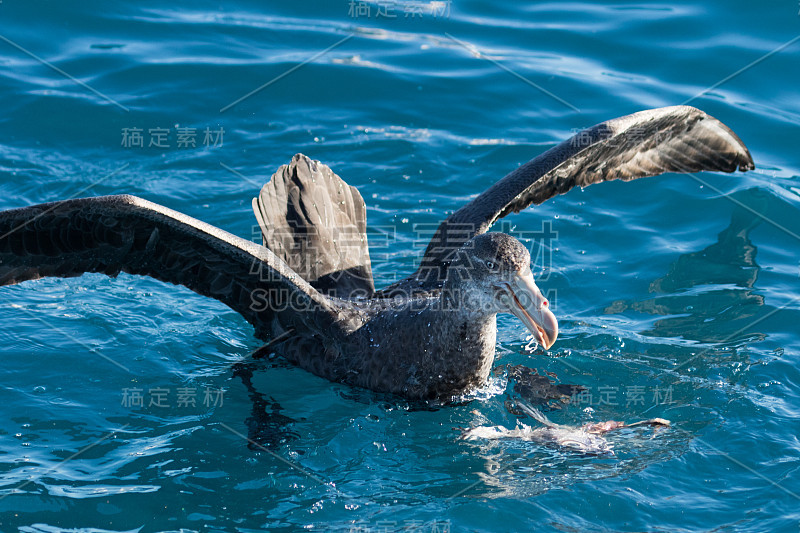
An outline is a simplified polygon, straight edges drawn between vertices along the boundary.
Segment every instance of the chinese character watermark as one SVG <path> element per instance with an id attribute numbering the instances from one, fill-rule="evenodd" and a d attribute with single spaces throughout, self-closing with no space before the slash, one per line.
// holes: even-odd
<path id="1" fill-rule="evenodd" d="M 348 4 L 348 16 L 354 18 L 397 19 L 400 12 L 405 19 L 422 18 L 426 16 L 437 18 L 449 18 L 451 9 L 452 0 L 426 2 L 415 0 L 375 0 L 371 1 L 361 0 L 350 0 Z"/>
<path id="2" fill-rule="evenodd" d="M 135 387 L 131 388 L 122 388 L 121 406 L 131 408 L 146 408 L 165 409 L 174 407 L 179 408 L 196 408 L 198 399 L 198 389 L 194 387 L 177 387 L 173 389 L 168 387 L 152 387 L 147 389 Z M 206 387 L 202 391 L 203 395 L 201 404 L 206 407 L 219 407 L 223 405 L 225 389 Z"/>
<path id="3" fill-rule="evenodd" d="M 354 523 L 347 532 L 352 533 L 385 533 L 399 531 L 404 531 L 416 533 L 450 533 L 451 529 L 449 520 L 435 520 L 426 522 L 422 520 L 411 519 L 401 521 L 391 520 L 383 520 L 372 523 Z"/>
<path id="4" fill-rule="evenodd" d="M 121 147 L 126 148 L 140 148 L 169 149 L 174 147 L 180 149 L 193 149 L 198 147 L 198 142 L 202 147 L 211 148 L 223 147 L 225 130 L 221 126 L 215 129 L 208 127 L 198 132 L 198 128 L 176 126 L 175 128 L 155 127 L 146 129 L 137 127 L 121 128 Z M 198 141 L 198 134 L 202 134 L 202 139 Z"/>
<path id="5" fill-rule="evenodd" d="M 644 407 L 649 397 L 651 405 L 673 405 L 678 402 L 673 400 L 673 390 L 672 386 L 665 387 L 655 386 L 648 391 L 647 387 L 640 385 L 630 385 L 626 387 L 612 386 L 603 385 L 596 387 L 595 393 L 590 386 L 575 391 L 571 397 L 571 403 L 590 406 L 597 405 L 620 406 L 620 400 L 617 394 L 624 393 L 625 407 L 636 406 Z"/>

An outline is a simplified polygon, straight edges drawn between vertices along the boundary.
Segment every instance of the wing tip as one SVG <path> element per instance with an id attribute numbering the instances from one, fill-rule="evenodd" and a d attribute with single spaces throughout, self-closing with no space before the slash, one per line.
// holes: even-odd
<path id="1" fill-rule="evenodd" d="M 739 171 L 745 172 L 747 171 L 754 170 L 756 167 L 751 155 L 750 155 L 749 151 L 745 148 L 746 154 L 746 159 L 739 162 Z"/>
<path id="2" fill-rule="evenodd" d="M 734 172 L 738 170 L 742 172 L 750 171 L 756 169 L 755 164 L 751 154 L 748 148 L 736 133 L 728 126 L 710 115 L 705 115 L 708 119 L 712 120 L 717 127 L 725 132 L 731 139 L 731 146 L 735 151 L 735 158 L 730 172 Z"/>
<path id="3" fill-rule="evenodd" d="M 720 155 L 727 160 L 727 164 L 723 165 L 720 170 L 731 173 L 738 171 L 744 172 L 756 169 L 756 167 L 750 151 L 738 135 L 728 126 L 718 119 L 697 108 L 691 106 L 684 105 L 680 106 L 673 106 L 673 109 L 680 109 L 686 112 L 690 116 L 697 119 L 699 123 L 704 125 L 704 129 L 722 141 L 727 145 L 725 150 L 720 150 Z"/>

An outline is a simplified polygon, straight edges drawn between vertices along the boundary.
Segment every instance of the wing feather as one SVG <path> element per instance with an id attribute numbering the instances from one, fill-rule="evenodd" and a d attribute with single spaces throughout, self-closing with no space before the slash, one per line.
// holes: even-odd
<path id="1" fill-rule="evenodd" d="M 472 237 L 485 232 L 498 219 L 567 192 L 576 186 L 585 187 L 592 184 L 618 179 L 627 181 L 669 172 L 682 173 L 705 171 L 733 172 L 750 170 L 755 167 L 750 153 L 735 133 L 720 121 L 695 108 L 688 106 L 674 106 L 644 111 L 604 122 L 582 131 L 516 169 L 443 221 L 427 248 L 419 269 L 414 275 L 381 292 L 388 295 L 400 290 L 431 290 L 441 285 L 446 276 L 450 256 Z"/>
<path id="2" fill-rule="evenodd" d="M 358 190 L 348 185 L 327 166 L 302 154 L 296 154 L 290 163 L 279 168 L 253 201 L 253 209 L 262 231 L 264 245 L 273 251 L 314 287 L 327 294 L 341 297 L 372 296 L 374 289 L 366 232 L 366 206 Z"/>
<path id="3" fill-rule="evenodd" d="M 276 319 L 282 327 L 310 331 L 334 327 L 339 319 L 337 308 L 293 271 L 270 250 L 205 223 L 154 203 L 129 195 L 68 200 L 0 212 L 0 286 L 51 276 L 74 277 L 90 271 L 115 276 L 121 272 L 152 277 L 170 283 L 182 285 L 202 295 L 217 299 L 239 313 L 256 328 L 259 337 L 269 337 Z"/>

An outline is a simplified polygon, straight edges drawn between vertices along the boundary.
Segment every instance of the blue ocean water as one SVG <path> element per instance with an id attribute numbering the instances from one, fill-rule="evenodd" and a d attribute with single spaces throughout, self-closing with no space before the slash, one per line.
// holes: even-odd
<path id="1" fill-rule="evenodd" d="M 132 193 L 244 236 L 256 238 L 250 202 L 263 182 L 298 151 L 320 160 L 361 191 L 367 203 L 374 270 L 380 284 L 412 272 L 425 243 L 420 234 L 512 169 L 583 127 L 642 109 L 689 102 L 730 125 L 750 148 L 758 169 L 746 174 L 671 175 L 628 183 L 614 182 L 574 191 L 507 219 L 504 229 L 525 238 L 553 230 L 552 253 L 537 256 L 538 284 L 550 295 L 562 331 L 549 356 L 530 347 L 525 327 L 511 316 L 499 317 L 497 375 L 486 389 L 465 404 L 426 410 L 337 385 L 277 361 L 253 367 L 250 381 L 234 366 L 260 345 L 246 321 L 226 307 L 182 288 L 128 275 L 42 280 L 0 289 L 0 531 L 394 531 L 797 531 L 800 524 L 799 259 L 800 168 L 797 161 L 800 113 L 800 20 L 797 3 L 707 2 L 609 2 L 369 1 L 105 3 L 4 0 L 0 5 L 0 210 L 76 196 Z M 466 442 L 458 439 L 460 427 L 515 423 L 503 404 L 512 393 L 503 366 L 521 364 L 586 388 L 586 394 L 548 415 L 561 424 L 663 417 L 674 423 L 669 430 L 611 433 L 614 457 L 587 457 L 522 442 Z M 262 446 L 247 445 L 254 433 Z"/>

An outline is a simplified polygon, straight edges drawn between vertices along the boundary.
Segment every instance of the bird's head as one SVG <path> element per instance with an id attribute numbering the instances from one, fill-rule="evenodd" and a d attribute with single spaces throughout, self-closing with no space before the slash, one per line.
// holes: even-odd
<path id="1" fill-rule="evenodd" d="M 549 303 L 535 284 L 530 266 L 530 254 L 522 243 L 507 234 L 493 232 L 478 235 L 469 240 L 457 253 L 449 268 L 444 288 L 445 293 L 460 307 L 483 310 L 492 313 L 511 313 L 522 321 L 540 345 L 547 349 L 555 342 L 558 334 L 557 320 L 549 308 Z"/>

